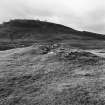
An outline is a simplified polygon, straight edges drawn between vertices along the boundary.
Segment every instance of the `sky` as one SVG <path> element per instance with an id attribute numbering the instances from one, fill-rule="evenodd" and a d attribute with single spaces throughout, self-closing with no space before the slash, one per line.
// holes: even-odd
<path id="1" fill-rule="evenodd" d="M 99 33 L 105 34 L 105 0 L 0 0 L 0 23 L 7 21 L 11 19 L 37 19 L 49 21 L 56 23 L 62 24 L 69 27 L 79 30 L 85 31 L 89 31 Z"/>

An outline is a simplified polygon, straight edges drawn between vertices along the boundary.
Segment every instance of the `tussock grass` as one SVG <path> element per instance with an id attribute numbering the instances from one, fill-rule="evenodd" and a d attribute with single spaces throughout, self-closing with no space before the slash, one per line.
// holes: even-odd
<path id="1" fill-rule="evenodd" d="M 33 46 L 25 48 L 21 48 L 17 50 L 6 51 L 4 54 L 6 56 L 2 56 L 3 52 L 0 53 L 1 54 L 0 59 L 0 105 L 104 105 L 105 103 L 105 98 L 104 100 L 105 94 L 105 85 L 104 87 L 105 81 L 105 58 L 100 57 L 93 54 L 92 53 L 81 50 L 77 51 L 77 50 L 72 52 L 70 49 L 63 48 L 63 52 L 59 46 L 54 48 L 46 46 L 41 47 Z M 41 52 L 45 51 L 46 47 L 50 48 L 49 49 L 45 54 Z"/>

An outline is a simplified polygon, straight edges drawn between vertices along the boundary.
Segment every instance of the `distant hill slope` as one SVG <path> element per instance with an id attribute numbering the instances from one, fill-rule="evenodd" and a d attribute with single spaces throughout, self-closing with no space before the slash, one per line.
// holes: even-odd
<path id="1" fill-rule="evenodd" d="M 88 32 L 85 31 L 81 32 L 65 26 L 63 25 L 48 22 L 36 20 L 27 20 L 15 19 L 17 20 L 12 20 L 8 22 L 4 22 L 4 23 L 0 25 L 0 49 L 3 50 L 19 47 L 32 45 L 34 43 L 52 43 L 52 42 L 55 43 L 61 41 L 59 42 L 64 42 L 68 44 L 69 44 L 74 47 L 89 48 L 104 48 L 105 44 L 104 39 L 105 41 L 105 37 L 104 35 Z M 102 44 L 100 46 L 100 40 Z"/>
<path id="2" fill-rule="evenodd" d="M 59 33 L 61 34 L 62 32 L 63 34 L 66 33 L 66 34 L 69 33 L 74 32 L 76 31 L 71 28 L 58 24 L 56 24 L 48 22 L 36 20 L 12 20 L 8 22 L 4 22 L 1 26 L 0 29 L 0 37 L 3 38 L 9 38 L 10 36 L 14 38 L 15 39 L 28 38 L 32 38 L 32 37 L 36 39 L 39 38 L 41 39 L 41 37 L 45 38 L 50 36 L 47 36 L 47 34 Z M 43 35 L 38 35 L 40 34 L 45 34 Z"/>

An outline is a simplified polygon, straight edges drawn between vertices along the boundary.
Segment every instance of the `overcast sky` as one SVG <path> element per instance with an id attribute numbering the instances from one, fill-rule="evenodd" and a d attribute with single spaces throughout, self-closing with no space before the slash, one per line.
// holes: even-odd
<path id="1" fill-rule="evenodd" d="M 80 30 L 86 30 L 94 32 L 103 33 L 105 34 L 105 0 L 0 0 L 0 22 L 6 21 L 10 19 L 18 18 L 23 19 L 36 19 L 38 18 L 42 20 L 46 20 L 51 21 L 56 23 L 60 23 L 73 28 Z"/>

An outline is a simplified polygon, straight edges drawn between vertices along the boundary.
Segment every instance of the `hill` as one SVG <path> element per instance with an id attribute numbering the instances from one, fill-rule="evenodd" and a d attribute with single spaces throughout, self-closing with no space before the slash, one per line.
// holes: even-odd
<path id="1" fill-rule="evenodd" d="M 0 49 L 6 51 L 0 51 L 0 105 L 105 105 L 105 36 L 99 34 L 88 32 L 84 32 L 86 31 L 81 32 L 65 26 L 58 24 L 51 23 L 35 20 L 12 20 L 1 24 L 0 29 Z"/>
<path id="2" fill-rule="evenodd" d="M 35 20 L 23 20 L 15 19 L 17 20 L 12 20 L 8 22 L 4 22 L 4 23 L 0 25 L 0 49 L 3 50 L 20 47 L 27 46 L 29 46 L 35 43 L 56 43 L 60 42 L 65 43 L 65 42 L 71 46 L 75 47 L 79 47 L 85 49 L 85 48 L 88 49 L 104 48 L 105 44 L 104 39 L 105 41 L 105 36 L 100 34 L 93 33 L 84 31 L 83 32 L 75 30 L 71 28 L 58 24 L 43 21 Z"/>

